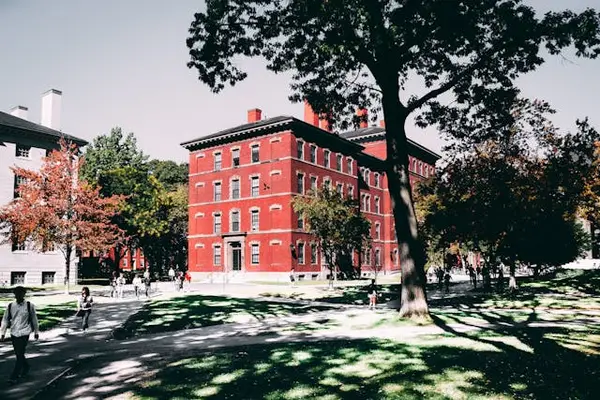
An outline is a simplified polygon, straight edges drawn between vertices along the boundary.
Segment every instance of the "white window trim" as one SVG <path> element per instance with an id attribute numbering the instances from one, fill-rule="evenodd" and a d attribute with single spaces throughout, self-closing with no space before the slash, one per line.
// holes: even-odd
<path id="1" fill-rule="evenodd" d="M 276 210 L 282 210 L 282 205 L 280 204 L 273 204 L 269 206 L 269 210 L 271 211 Z"/>

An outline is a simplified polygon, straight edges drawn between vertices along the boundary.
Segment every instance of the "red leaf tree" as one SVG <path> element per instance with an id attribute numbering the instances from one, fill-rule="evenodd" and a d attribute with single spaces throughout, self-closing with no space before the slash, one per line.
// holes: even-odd
<path id="1" fill-rule="evenodd" d="M 11 168 L 22 183 L 17 188 L 17 196 L 11 203 L 0 209 L 0 224 L 8 242 L 26 243 L 36 250 L 45 251 L 51 248 L 59 249 L 63 253 L 65 260 L 65 288 L 68 294 L 70 269 L 76 249 L 84 251 L 104 251 L 113 246 L 121 237 L 123 233 L 117 226 L 111 223 L 111 218 L 119 211 L 123 200 L 122 196 L 100 197 L 99 190 L 78 179 L 79 170 L 83 162 L 78 156 L 78 147 L 61 139 L 60 150 L 54 151 L 45 159 L 39 172 L 15 167 Z"/>

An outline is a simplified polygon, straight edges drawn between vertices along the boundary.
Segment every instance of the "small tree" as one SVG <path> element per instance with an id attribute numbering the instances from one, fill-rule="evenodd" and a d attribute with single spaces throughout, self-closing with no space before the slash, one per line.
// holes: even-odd
<path id="1" fill-rule="evenodd" d="M 109 249 L 121 236 L 121 231 L 111 222 L 111 218 L 117 213 L 122 203 L 122 198 L 117 196 L 101 197 L 98 188 L 93 188 L 85 182 L 77 179 L 81 164 L 76 146 L 61 140 L 59 151 L 54 151 L 45 159 L 39 172 L 20 168 L 11 168 L 16 175 L 25 180 L 17 189 L 18 197 L 0 210 L 0 222 L 5 230 L 7 239 L 21 243 L 27 241 L 35 250 L 46 251 L 51 248 L 57 248 L 63 253 L 65 260 L 65 291 L 69 291 L 70 268 L 76 249 L 87 251 L 99 251 Z"/>
<path id="2" fill-rule="evenodd" d="M 330 272 L 330 288 L 333 284 L 333 279 L 338 267 L 345 270 L 349 275 L 355 271 L 348 270 L 348 263 L 341 261 L 350 259 L 354 251 L 360 251 L 370 245 L 370 222 L 360 213 L 358 201 L 348 198 L 344 198 L 337 192 L 324 188 L 308 196 L 296 196 L 292 203 L 294 210 L 306 218 L 308 232 L 317 238 Z"/>

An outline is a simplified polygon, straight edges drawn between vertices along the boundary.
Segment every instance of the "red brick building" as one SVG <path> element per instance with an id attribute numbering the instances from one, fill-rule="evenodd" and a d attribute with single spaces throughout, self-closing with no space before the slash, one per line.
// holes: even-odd
<path id="1" fill-rule="evenodd" d="M 252 274 L 253 278 L 287 278 L 292 264 L 299 275 L 309 280 L 326 273 L 316 240 L 303 229 L 304 221 L 292 210 L 291 201 L 293 196 L 307 192 L 313 188 L 327 185 L 347 195 L 360 199 L 362 211 L 372 223 L 373 248 L 366 251 L 363 257 L 355 257 L 354 264 L 361 262 L 363 272 L 376 268 L 390 273 L 400 269 L 389 195 L 382 160 L 386 157 L 385 127 L 367 127 L 366 112 L 360 129 L 338 135 L 328 131 L 326 124 L 306 104 L 304 122 L 288 115 L 261 120 L 261 111 L 256 109 L 248 111 L 248 123 L 181 144 L 190 151 L 189 174 L 189 270 L 196 279 L 223 273 L 242 275 Z M 409 141 L 411 183 L 434 174 L 434 165 L 440 156 L 413 141 Z"/>

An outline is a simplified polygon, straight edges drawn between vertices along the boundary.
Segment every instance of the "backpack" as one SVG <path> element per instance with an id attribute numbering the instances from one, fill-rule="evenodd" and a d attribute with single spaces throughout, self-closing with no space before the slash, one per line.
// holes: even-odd
<path id="1" fill-rule="evenodd" d="M 28 320 L 28 322 L 32 329 L 33 329 L 33 324 L 31 318 L 31 304 L 28 300 L 27 302 Z M 11 310 L 12 302 L 8 304 L 8 327 L 12 326 L 11 325 L 12 318 L 12 314 Z"/>

